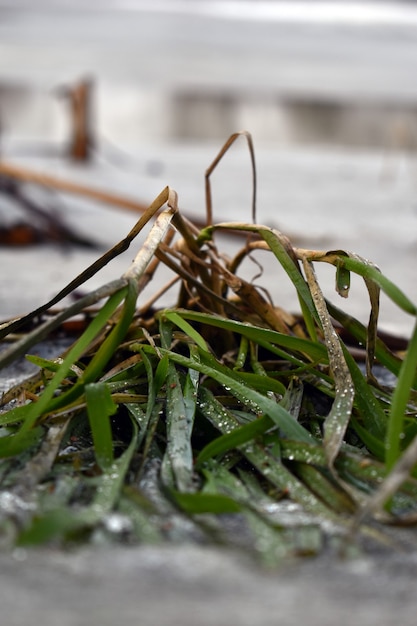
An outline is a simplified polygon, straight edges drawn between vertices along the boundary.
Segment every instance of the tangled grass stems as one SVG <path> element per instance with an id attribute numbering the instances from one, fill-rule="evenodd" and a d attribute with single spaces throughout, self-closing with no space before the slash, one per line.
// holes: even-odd
<path id="1" fill-rule="evenodd" d="M 125 238 L 60 292 L 52 301 L 26 316 L 0 327 L 3 338 L 48 312 L 51 307 L 133 241 L 136 235 L 154 219 L 145 243 L 123 276 L 41 323 L 0 354 L 0 367 L 22 356 L 63 321 L 104 299 L 94 317 L 72 347 L 58 360 L 32 359 L 40 368 L 39 375 L 8 390 L 0 420 L 0 474 L 3 492 L 0 501 L 0 535 L 8 544 L 67 543 L 98 536 L 109 541 L 157 541 L 195 538 L 240 547 L 241 538 L 228 530 L 227 516 L 236 516 L 244 537 L 252 536 L 249 549 L 270 564 L 293 554 L 319 552 L 329 525 L 347 538 L 352 528 L 365 534 L 370 517 L 394 523 L 413 523 L 417 516 L 415 387 L 417 355 L 416 332 L 405 357 L 392 353 L 377 334 L 380 289 L 402 309 L 415 317 L 417 307 L 373 265 L 350 252 L 296 249 L 281 232 L 257 224 L 254 192 L 252 223 L 212 224 L 210 175 L 239 134 L 230 137 L 206 173 L 207 226 L 199 230 L 178 212 L 175 192 L 166 187 Z M 240 262 L 256 248 L 264 249 L 284 269 L 300 300 L 301 317 L 268 302 L 258 289 L 238 275 Z M 367 328 L 324 299 L 313 266 L 322 262 L 334 265 L 338 295 L 349 297 L 351 272 L 363 277 L 369 294 L 370 316 Z M 176 308 L 155 312 L 154 306 L 137 308 L 137 298 L 161 261 L 173 270 L 180 285 Z M 227 263 L 212 239 L 216 231 L 242 233 L 247 239 L 241 251 Z M 395 389 L 382 388 L 374 371 L 377 364 L 399 376 Z M 366 372 L 362 373 L 351 349 L 356 340 L 366 344 Z M 243 133 L 248 143 L 256 182 L 255 160 L 250 134 Z M 288 502 L 295 508 L 288 523 Z"/>

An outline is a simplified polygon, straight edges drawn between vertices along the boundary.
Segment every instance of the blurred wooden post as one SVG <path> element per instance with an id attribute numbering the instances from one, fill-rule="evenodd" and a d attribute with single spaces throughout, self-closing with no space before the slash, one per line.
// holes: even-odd
<path id="1" fill-rule="evenodd" d="M 69 101 L 70 112 L 71 134 L 69 150 L 69 154 L 72 159 L 78 161 L 87 161 L 91 156 L 91 151 L 94 145 L 94 140 L 92 126 L 92 107 L 93 85 L 92 79 L 86 78 L 72 86 L 59 89 L 59 93 Z"/>

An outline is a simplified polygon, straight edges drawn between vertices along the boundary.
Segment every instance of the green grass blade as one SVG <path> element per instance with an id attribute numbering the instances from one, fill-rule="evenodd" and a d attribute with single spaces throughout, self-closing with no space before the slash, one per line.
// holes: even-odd
<path id="1" fill-rule="evenodd" d="M 117 405 L 113 402 L 108 385 L 104 383 L 91 383 L 85 386 L 85 394 L 88 416 L 92 434 L 97 463 L 103 470 L 107 470 L 113 462 L 113 441 L 111 425 L 109 417 L 117 411 Z"/>
<path id="2" fill-rule="evenodd" d="M 63 508 L 60 508 L 47 511 L 35 519 L 30 526 L 22 531 L 18 538 L 17 544 L 20 546 L 33 546 L 46 544 L 52 540 L 63 536 L 72 531 L 73 532 L 80 526 L 77 522 L 75 516 Z"/>
<path id="3" fill-rule="evenodd" d="M 281 403 L 284 408 L 294 417 L 294 419 L 298 420 L 304 393 L 304 387 L 302 381 L 298 378 L 293 376 L 290 380 Z"/>
<path id="4" fill-rule="evenodd" d="M 162 466 L 162 475 L 166 486 L 177 489 L 182 492 L 188 492 L 193 490 L 193 455 L 191 443 L 191 436 L 193 424 L 192 417 L 186 408 L 180 378 L 175 366 L 171 361 L 168 368 L 167 378 L 166 405 L 167 439 L 167 444 Z"/>
<path id="5" fill-rule="evenodd" d="M 171 492 L 171 495 L 178 506 L 185 512 L 189 514 L 203 514 L 210 513 L 217 514 L 236 513 L 240 512 L 242 508 L 236 500 L 230 497 L 221 494 L 199 493 L 193 493 Z"/>
<path id="6" fill-rule="evenodd" d="M 388 468 L 391 469 L 397 461 L 401 452 L 401 441 L 403 436 L 404 420 L 406 409 L 414 379 L 417 366 L 417 324 L 416 324 L 407 352 L 400 370 L 398 380 L 392 396 L 388 420 L 386 439 L 386 463 Z"/>
<path id="7" fill-rule="evenodd" d="M 356 319 L 338 308 L 330 302 L 326 300 L 327 307 L 331 316 L 339 322 L 348 333 L 362 345 L 366 345 L 367 339 L 367 330 L 365 326 Z M 401 366 L 401 360 L 390 351 L 381 339 L 377 338 L 375 346 L 375 355 L 378 362 L 385 366 L 388 370 L 397 375 Z"/>
<path id="8" fill-rule="evenodd" d="M 40 357 L 41 356 L 27 354 L 25 356 L 26 360 L 30 362 L 40 368 L 52 372 L 57 372 L 60 366 L 60 364 L 54 361 Z"/>
<path id="9" fill-rule="evenodd" d="M 350 271 L 348 270 L 339 263 L 336 263 L 336 290 L 338 294 L 342 297 L 347 298 L 349 293 L 351 280 Z"/>
<path id="10" fill-rule="evenodd" d="M 169 360 L 168 355 L 164 355 L 159 361 L 154 375 L 154 389 L 153 391 L 155 398 L 162 388 L 165 385 L 169 366 Z M 141 350 L 141 353 L 144 354 L 144 351 Z"/>
<path id="11" fill-rule="evenodd" d="M 301 463 L 296 465 L 296 474 L 311 491 L 332 510 L 338 513 L 345 514 L 349 513 L 352 514 L 356 509 L 355 503 L 349 495 L 338 486 L 333 483 L 330 478 L 317 468 L 311 465 Z"/>
<path id="12" fill-rule="evenodd" d="M 184 403 L 186 414 L 186 418 L 192 429 L 192 425 L 194 421 L 196 406 L 196 401 L 200 379 L 200 375 L 197 370 L 189 369 L 186 375 L 183 394 L 184 396 Z M 197 347 L 191 344 L 190 349 L 190 356 L 195 360 L 199 360 L 199 355 Z"/>
<path id="13" fill-rule="evenodd" d="M 258 471 L 271 483 L 284 492 L 288 493 L 291 498 L 304 506 L 307 511 L 324 516 L 327 520 L 332 515 L 325 505 L 294 476 L 279 460 L 276 455 L 269 454 L 269 449 L 252 441 L 239 448 L 241 452 Z M 237 421 L 224 408 L 207 389 L 201 387 L 199 393 L 199 409 L 212 424 L 222 432 L 230 432 L 238 427 Z M 279 444 L 278 434 L 276 439 Z"/>
<path id="14" fill-rule="evenodd" d="M 346 363 L 340 341 L 335 331 L 322 293 L 316 278 L 312 263 L 304 260 L 304 267 L 313 300 L 319 316 L 329 357 L 329 363 L 333 374 L 335 387 L 335 395 L 332 407 L 324 422 L 324 437 L 323 442 L 330 467 L 332 467 L 341 447 L 348 424 L 351 417 L 355 391 L 349 369 Z"/>
<path id="15" fill-rule="evenodd" d="M 96 380 L 100 376 L 108 362 L 124 338 L 132 321 L 136 308 L 136 302 L 138 294 L 137 286 L 132 279 L 128 283 L 127 292 L 120 318 L 115 326 L 100 346 L 86 369 L 82 378 L 81 382 L 85 384 Z"/>
<path id="16" fill-rule="evenodd" d="M 16 433 L 0 436 L 0 457 L 4 458 L 17 455 L 33 446 L 36 446 L 42 436 L 43 430 L 41 425 L 21 434 L 16 441 L 17 434 Z"/>
<path id="17" fill-rule="evenodd" d="M 228 451 L 239 447 L 247 443 L 260 435 L 264 434 L 269 429 L 275 425 L 267 415 L 247 424 L 239 427 L 215 439 L 206 445 L 199 454 L 196 460 L 197 466 L 203 463 L 213 457 L 223 454 Z"/>
<path id="18" fill-rule="evenodd" d="M 239 350 L 235 362 L 234 369 L 238 371 L 244 368 L 247 357 L 249 344 L 247 337 L 242 336 L 240 340 Z"/>
<path id="19" fill-rule="evenodd" d="M 121 495 L 123 484 L 136 446 L 137 434 L 137 427 L 134 421 L 132 420 L 134 434 L 127 450 L 104 471 L 102 475 L 98 478 L 96 492 L 91 504 L 81 509 L 59 508 L 43 511 L 33 519 L 32 524 L 21 532 L 18 541 L 18 545 L 33 545 L 42 544 L 57 538 L 64 540 L 68 536 L 84 529 L 92 528 L 101 522 L 114 508 Z"/>
<path id="20" fill-rule="evenodd" d="M 295 287 L 299 297 L 304 303 L 307 308 L 308 314 L 311 319 L 318 321 L 317 314 L 310 292 L 300 271 L 298 266 L 290 256 L 277 233 L 269 229 L 261 228 L 259 233 L 264 239 L 288 275 Z"/>
<path id="21" fill-rule="evenodd" d="M 385 443 L 384 439 L 381 439 L 376 436 L 359 422 L 357 419 L 353 419 L 352 424 L 357 434 L 366 447 L 371 453 L 374 457 L 380 461 L 385 461 L 386 451 Z"/>
<path id="22" fill-rule="evenodd" d="M 274 422 L 289 436 L 306 442 L 311 441 L 312 437 L 305 428 L 300 425 L 282 406 L 247 386 L 247 384 L 240 382 L 233 377 L 236 373 L 229 370 L 216 361 L 215 366 L 206 364 L 173 352 L 161 350 L 165 354 L 167 354 L 170 360 L 187 368 L 194 369 L 212 378 L 229 390 L 238 399 L 257 412 L 269 415 Z M 211 354 L 204 355 L 200 352 L 201 357 L 206 356 L 210 362 L 212 360 Z"/>
<path id="23" fill-rule="evenodd" d="M 256 225 L 233 223 L 235 224 L 217 224 L 202 231 L 201 237 L 207 236 L 211 239 L 211 231 L 214 229 L 226 229 L 231 227 L 235 230 L 239 230 L 249 232 L 255 232 L 263 238 L 276 258 L 284 269 L 297 290 L 299 296 L 305 303 L 312 319 L 317 319 L 317 315 L 311 297 L 309 290 L 304 280 L 297 264 L 296 259 L 291 257 L 289 253 L 289 243 L 288 239 L 278 232 L 267 227 Z"/>
<path id="24" fill-rule="evenodd" d="M 13 450 L 18 447 L 20 438 L 29 430 L 32 428 L 38 418 L 45 413 L 65 404 L 65 400 L 69 397 L 73 399 L 82 392 L 81 388 L 78 393 L 73 391 L 77 384 L 68 392 L 62 394 L 56 398 L 54 398 L 55 393 L 64 379 L 68 374 L 74 362 L 78 360 L 93 340 L 107 323 L 109 318 L 125 296 L 127 288 L 126 287 L 109 298 L 100 311 L 87 328 L 79 339 L 69 351 L 58 370 L 48 384 L 37 402 L 33 402 L 29 405 L 12 409 L 8 414 L 11 419 L 22 417 L 20 419 L 24 420 L 20 431 L 14 436 L 9 453 L 13 453 Z"/>
<path id="25" fill-rule="evenodd" d="M 151 361 L 146 353 L 142 350 L 140 350 L 141 358 L 145 368 L 147 379 L 147 391 L 146 412 L 137 404 L 127 402 L 126 407 L 135 420 L 139 427 L 138 442 L 138 449 L 139 449 L 145 437 L 149 436 L 149 426 L 152 416 L 154 413 L 157 393 L 159 389 L 156 384 L 156 379 Z M 166 362 L 168 366 L 168 361 L 166 358 Z M 158 366 L 159 368 L 160 363 L 159 361 Z M 161 379 L 161 386 L 163 384 Z"/>
<path id="26" fill-rule="evenodd" d="M 272 392 L 278 395 L 284 395 L 286 390 L 285 385 L 278 380 L 274 379 L 269 376 L 265 375 L 254 374 L 250 372 L 245 372 L 239 371 L 238 374 L 242 381 L 249 385 L 250 387 L 255 388 L 262 393 L 268 394 L 268 392 Z"/>
<path id="27" fill-rule="evenodd" d="M 237 333 L 260 345 L 265 344 L 277 345 L 300 354 L 308 354 L 312 361 L 319 361 L 323 359 L 327 362 L 327 354 L 326 349 L 322 345 L 303 338 L 294 337 L 272 330 L 255 326 L 251 324 L 225 318 L 215 315 L 179 309 L 176 312 L 181 318 L 194 321 L 211 326 Z"/>
<path id="28" fill-rule="evenodd" d="M 118 510 L 123 515 L 127 516 L 133 527 L 133 532 L 136 539 L 142 544 L 155 544 L 163 542 L 163 534 L 155 523 L 151 504 L 145 500 L 138 491 L 133 488 L 125 486 L 118 503 Z"/>
<path id="29" fill-rule="evenodd" d="M 346 347 L 342 344 L 345 360 L 349 369 L 355 389 L 355 405 L 359 410 L 360 416 L 368 432 L 381 441 L 385 438 L 387 422 L 386 414 L 376 398 L 371 387 L 366 381 L 356 362 Z"/>
<path id="30" fill-rule="evenodd" d="M 133 435 L 128 447 L 122 455 L 118 458 L 108 467 L 99 480 L 95 495 L 90 506 L 80 512 L 77 516 L 78 523 L 82 524 L 93 525 L 99 523 L 103 516 L 112 511 L 121 495 L 126 474 L 129 468 L 137 443 L 138 428 L 134 420 L 132 420 L 133 430 Z"/>
<path id="31" fill-rule="evenodd" d="M 146 353 L 142 350 L 140 353 L 145 367 L 148 383 L 148 392 L 146 412 L 146 420 L 143 426 L 143 431 L 146 431 L 147 425 L 154 409 L 157 394 L 162 386 L 162 380 L 161 384 L 157 385 L 157 378 L 154 374 L 152 364 Z M 166 359 L 166 363 L 168 367 L 168 359 Z M 159 361 L 158 366 L 159 368 L 160 363 Z M 165 374 L 163 378 L 165 379 Z"/>
<path id="32" fill-rule="evenodd" d="M 169 321 L 177 326 L 189 337 L 194 341 L 196 345 L 200 347 L 202 350 L 209 351 L 208 345 L 201 335 L 182 317 L 174 311 L 170 310 L 166 310 L 164 313 L 164 317 Z"/>
<path id="33" fill-rule="evenodd" d="M 376 266 L 363 259 L 354 258 L 346 256 L 340 256 L 340 264 L 347 269 L 367 279 L 372 281 L 379 286 L 390 299 L 400 308 L 413 316 L 417 315 L 417 309 L 415 305 L 399 288 L 380 272 Z"/>

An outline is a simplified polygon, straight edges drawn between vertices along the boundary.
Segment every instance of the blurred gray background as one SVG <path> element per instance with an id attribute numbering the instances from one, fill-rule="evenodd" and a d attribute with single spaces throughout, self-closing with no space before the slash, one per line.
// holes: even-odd
<path id="1" fill-rule="evenodd" d="M 415 280 L 417 205 L 416 201 L 417 93 L 417 8 L 414 2 L 288 2 L 241 0 L 99 1 L 86 3 L 79 0 L 0 0 L 0 95 L 1 155 L 9 162 L 128 195 L 147 203 L 168 183 L 178 191 L 181 207 L 187 214 L 204 217 L 204 171 L 230 133 L 245 128 L 252 133 L 256 149 L 259 184 L 257 221 L 278 227 L 305 248 L 349 248 L 373 260 L 413 298 L 417 300 L 417 284 Z M 20 313 L 49 297 L 92 258 L 80 250 L 65 253 L 50 246 L 45 249 L 0 250 L 2 264 L 0 317 Z M 213 175 L 215 220 L 250 220 L 250 167 L 243 140 L 232 149 Z M 69 161 L 65 151 L 71 136 L 70 110 L 61 90 L 85 78 L 92 80 L 92 132 L 94 136 L 94 158 L 87 166 Z M 131 228 L 133 216 L 90 205 L 79 199 L 60 198 L 56 208 L 79 228 L 92 232 L 106 245 L 111 245 Z M 297 306 L 290 287 L 268 263 L 264 276 L 278 304 Z M 382 324 L 401 333 L 410 331 L 412 321 L 387 302 L 382 311 Z M 341 303 L 366 320 L 368 312 L 367 296 L 359 284 L 348 303 Z M 323 283 L 333 295 L 333 274 L 328 268 L 323 270 Z M 121 273 L 129 261 L 123 258 L 105 276 Z M 13 211 L 2 209 L 3 222 L 13 218 Z M 237 244 L 229 241 L 227 250 L 232 254 Z M 249 278 L 258 270 L 248 267 Z"/>
<path id="2" fill-rule="evenodd" d="M 277 2 L 273 0 L 154 0 L 97 0 L 87 3 L 76 0 L 0 0 L 0 103 L 4 135 L 60 139 L 64 131 L 63 106 L 52 97 L 53 86 L 88 75 L 97 82 L 97 130 L 115 141 L 132 142 L 163 140 L 222 140 L 237 128 L 250 128 L 257 142 L 271 142 L 274 146 L 306 142 L 385 147 L 402 141 L 406 132 L 415 143 L 417 83 L 414 78 L 417 53 L 417 10 L 413 2 Z"/>

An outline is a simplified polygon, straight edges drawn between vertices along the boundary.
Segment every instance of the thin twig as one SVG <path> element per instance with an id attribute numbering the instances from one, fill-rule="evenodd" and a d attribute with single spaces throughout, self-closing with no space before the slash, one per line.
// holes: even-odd
<path id="1" fill-rule="evenodd" d="M 144 213 L 149 206 L 111 192 L 104 191 L 88 186 L 68 181 L 49 175 L 13 165 L 1 160 L 0 165 L 0 174 L 28 183 L 31 183 L 54 189 L 71 194 L 84 196 L 97 201 L 138 213 Z"/>

